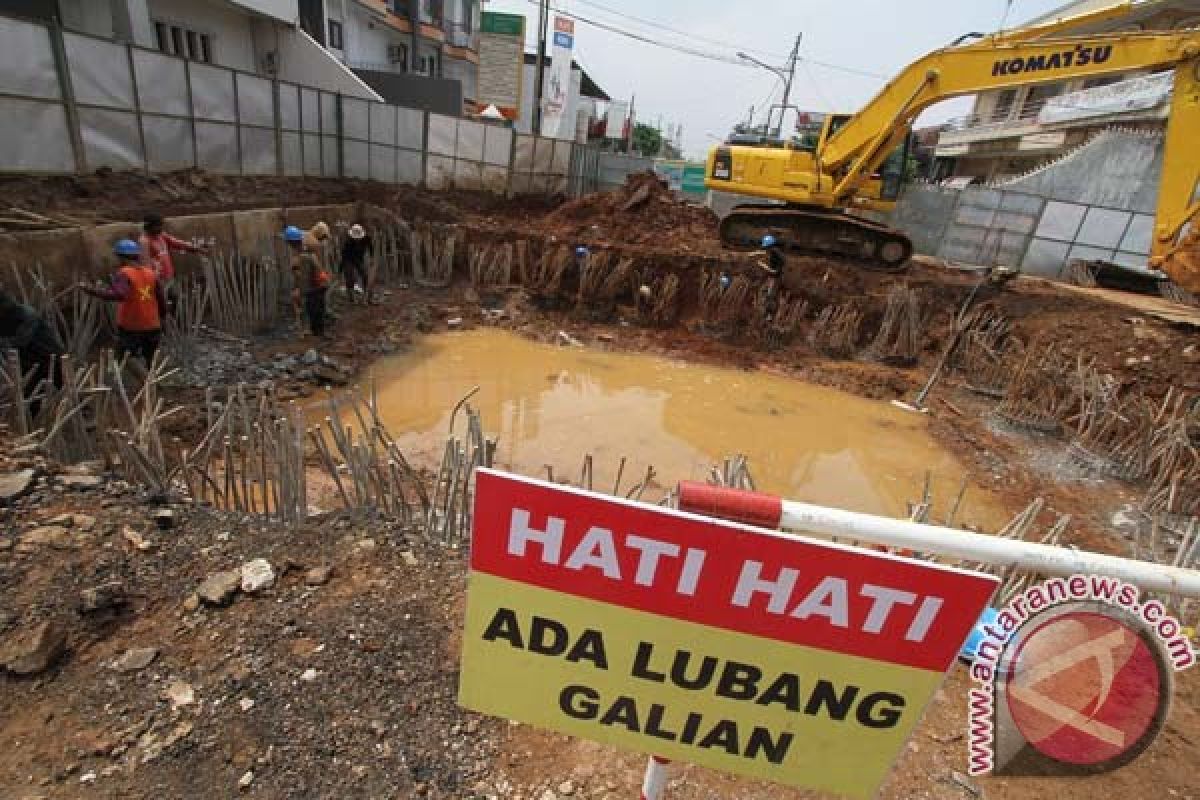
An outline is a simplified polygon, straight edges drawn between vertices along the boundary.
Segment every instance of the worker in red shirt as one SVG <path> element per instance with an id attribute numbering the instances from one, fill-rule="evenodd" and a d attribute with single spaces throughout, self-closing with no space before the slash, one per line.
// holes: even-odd
<path id="1" fill-rule="evenodd" d="M 94 297 L 117 303 L 117 356 L 122 357 L 128 354 L 141 358 L 149 368 L 159 345 L 162 333 L 162 323 L 168 312 L 165 293 L 153 267 L 143 261 L 141 247 L 132 239 L 123 239 L 115 245 L 114 251 L 119 263 L 108 287 L 98 287 L 81 283 L 78 288 Z"/>
<path id="2" fill-rule="evenodd" d="M 190 244 L 165 232 L 163 217 L 156 213 L 150 213 L 144 218 L 143 233 L 139 242 L 148 265 L 154 268 L 165 295 L 169 297 L 173 294 L 175 286 L 175 270 L 172 256 L 172 252 L 208 253 L 206 248 Z"/>

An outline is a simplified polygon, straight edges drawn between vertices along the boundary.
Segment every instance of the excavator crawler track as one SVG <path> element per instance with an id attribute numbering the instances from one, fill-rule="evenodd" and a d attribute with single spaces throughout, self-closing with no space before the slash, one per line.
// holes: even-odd
<path id="1" fill-rule="evenodd" d="M 758 247 L 765 235 L 771 234 L 786 248 L 799 252 L 848 258 L 865 268 L 877 271 L 896 273 L 906 269 L 913 250 L 911 240 L 901 232 L 888 226 L 842 212 L 817 208 L 771 205 L 743 205 L 735 208 L 720 224 L 721 240 L 728 245 Z"/>

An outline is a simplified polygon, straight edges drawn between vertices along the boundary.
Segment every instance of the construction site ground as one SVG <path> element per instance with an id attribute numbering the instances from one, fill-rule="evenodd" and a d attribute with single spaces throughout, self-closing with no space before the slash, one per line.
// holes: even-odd
<path id="1" fill-rule="evenodd" d="M 52 667 L 32 677 L 0 676 L 0 798 L 397 797 L 615 798 L 636 796 L 644 757 L 462 711 L 455 704 L 466 569 L 464 553 L 435 545 L 392 520 L 323 512 L 295 531 L 181 501 L 170 529 L 156 529 L 153 506 L 139 489 L 83 469 L 87 481 L 62 480 L 79 472 L 4 448 L 0 472 L 32 467 L 43 475 L 34 493 L 0 515 L 0 646 L 49 619 L 65 634 L 65 653 Z M 979 277 L 918 259 L 904 275 L 875 274 L 844 262 L 792 255 L 803 279 L 787 287 L 815 308 L 854 299 L 877 322 L 894 283 L 917 290 L 927 311 L 920 360 L 905 368 L 864 359 L 833 360 L 815 352 L 803 334 L 777 350 L 712 335 L 685 299 L 678 322 L 666 328 L 639 324 L 632 306 L 620 305 L 605 319 L 537 304 L 516 286 L 484 301 L 461 275 L 449 289 L 386 287 L 373 307 L 334 301 L 339 315 L 329 342 L 289 332 L 211 345 L 247 351 L 251 360 L 231 359 L 223 381 L 237 381 L 238 363 L 264 363 L 316 349 L 336 363 L 346 384 L 379 358 L 448 329 L 495 325 L 541 341 L 559 342 L 563 331 L 586 347 L 635 351 L 748 370 L 764 370 L 878 400 L 911 399 L 929 375 L 952 333 L 953 317 Z M 153 208 L 167 215 L 220 206 L 234 190 L 240 207 L 279 206 L 281 196 L 372 203 L 409 220 L 418 218 L 504 241 L 525 237 L 639 253 L 654 264 L 686 270 L 696 258 L 747 270 L 747 258 L 720 247 L 712 214 L 650 188 L 634 208 L 624 208 L 643 186 L 636 179 L 620 192 L 561 203 L 344 183 L 227 182 L 198 174 L 128 182 L 120 196 L 98 200 L 90 182 L 27 178 L 15 183 L 26 210 L 129 220 Z M 1114 773 L 1084 778 L 967 778 L 965 738 L 968 677 L 962 665 L 954 667 L 880 795 L 889 798 L 991 798 L 1200 797 L 1200 681 L 1195 670 L 1178 675 L 1174 704 L 1164 732 L 1145 755 Z M 1046 499 L 1045 527 L 1060 513 L 1073 517 L 1064 543 L 1109 553 L 1131 554 L 1120 511 L 1138 503 L 1146 488 L 1084 474 L 1066 460 L 1063 440 L 999 427 L 989 416 L 997 401 L 968 391 L 952 371 L 929 397 L 928 432 L 1013 515 L 1038 496 Z M 1028 344 L 1053 344 L 1112 375 L 1120 386 L 1160 400 L 1170 389 L 1200 393 L 1200 334 L 1192 311 L 1175 306 L 1173 321 L 1097 292 L 1080 293 L 1043 281 L 1019 279 L 1000 289 L 983 289 L 978 301 L 1011 320 L 1014 335 Z M 207 576 L 257 558 L 267 558 L 280 576 L 273 587 L 215 608 L 193 596 Z M 681 766 L 668 795 L 681 798 L 817 797 Z M 172 424 L 183 441 L 203 427 L 202 390 L 191 386 L 168 399 L 188 407 Z M 120 600 L 81 613 L 81 591 L 117 582 Z M 322 391 L 322 379 L 280 376 L 285 398 L 305 399 Z M 136 647 L 155 650 L 148 664 L 127 670 L 113 665 Z"/>

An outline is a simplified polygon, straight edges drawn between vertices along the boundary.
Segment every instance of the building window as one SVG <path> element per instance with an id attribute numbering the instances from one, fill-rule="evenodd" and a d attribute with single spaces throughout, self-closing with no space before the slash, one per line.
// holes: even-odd
<path id="1" fill-rule="evenodd" d="M 474 0 L 461 0 L 462 13 L 461 16 L 461 31 L 469 36 L 473 30 L 473 16 Z"/>
<path id="2" fill-rule="evenodd" d="M 1037 85 L 1030 87 L 1021 109 L 1021 117 L 1027 119 L 1038 115 L 1049 99 L 1062 93 L 1063 86 L 1060 82 L 1055 84 Z"/>
<path id="3" fill-rule="evenodd" d="M 155 42 L 158 51 L 197 62 L 213 63 L 213 49 L 210 35 L 162 21 L 154 21 Z"/>
<path id="4" fill-rule="evenodd" d="M 408 47 L 403 44 L 394 44 L 388 46 L 388 53 L 389 61 L 392 65 L 396 66 L 402 71 L 407 71 L 408 59 Z"/>
<path id="5" fill-rule="evenodd" d="M 329 34 L 329 46 L 334 49 L 344 49 L 343 30 L 342 22 L 330 19 L 328 22 Z"/>
<path id="6" fill-rule="evenodd" d="M 389 0 L 388 5 L 393 14 L 406 18 L 410 17 L 411 13 L 411 9 L 410 0 Z"/>

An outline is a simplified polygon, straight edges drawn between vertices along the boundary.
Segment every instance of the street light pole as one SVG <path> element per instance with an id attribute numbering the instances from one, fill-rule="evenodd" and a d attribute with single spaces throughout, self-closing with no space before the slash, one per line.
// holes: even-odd
<path id="1" fill-rule="evenodd" d="M 770 65 L 743 52 L 738 52 L 737 57 L 769 71 L 776 75 L 784 84 L 784 91 L 780 111 L 779 124 L 772 129 L 771 124 L 774 112 L 774 107 L 769 109 L 767 124 L 769 133 L 777 138 L 781 135 L 784 119 L 790 98 L 790 94 L 793 83 L 795 70 L 798 63 L 799 51 L 803 34 L 801 33 L 797 37 L 785 68 L 781 68 Z"/>
<path id="2" fill-rule="evenodd" d="M 544 74 L 547 42 L 546 38 L 549 14 L 548 5 L 548 0 L 540 0 L 539 5 L 538 38 L 538 47 L 535 68 L 535 91 L 532 132 L 540 136 L 542 132 L 543 112 Z"/>

